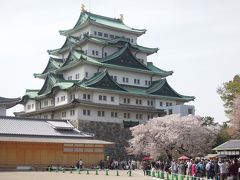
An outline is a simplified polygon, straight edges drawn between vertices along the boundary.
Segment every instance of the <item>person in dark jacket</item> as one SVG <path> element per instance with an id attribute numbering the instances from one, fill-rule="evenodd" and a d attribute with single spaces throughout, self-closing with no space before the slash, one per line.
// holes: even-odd
<path id="1" fill-rule="evenodd" d="M 234 177 L 233 178 L 233 180 L 237 180 L 238 178 L 238 173 L 239 167 L 240 167 L 237 159 L 234 159 L 232 164 L 230 165 L 229 170 L 230 176 Z"/>
<path id="2" fill-rule="evenodd" d="M 104 169 L 104 164 L 103 160 L 100 160 L 99 165 L 100 169 Z"/>
<path id="3" fill-rule="evenodd" d="M 220 180 L 220 170 L 217 159 L 214 163 L 214 168 L 215 180 Z"/>

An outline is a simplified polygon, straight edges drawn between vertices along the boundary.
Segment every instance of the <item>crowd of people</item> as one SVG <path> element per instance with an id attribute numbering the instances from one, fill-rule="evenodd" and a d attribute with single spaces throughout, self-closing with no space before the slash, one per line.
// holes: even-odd
<path id="1" fill-rule="evenodd" d="M 168 172 L 169 174 L 178 175 L 187 175 L 193 177 L 212 179 L 219 180 L 224 180 L 228 178 L 234 180 L 240 179 L 239 178 L 239 171 L 240 165 L 238 161 L 238 159 L 232 159 L 206 160 L 203 159 L 199 160 L 173 160 L 171 163 L 162 161 L 155 161 L 157 162 L 152 161 L 144 162 L 143 165 L 144 174 L 146 175 L 150 175 L 151 171 L 155 171 Z"/>
<path id="2" fill-rule="evenodd" d="M 158 171 L 162 172 L 166 172 L 170 174 L 177 175 L 187 175 L 191 177 L 212 179 L 219 180 L 224 180 L 228 178 L 232 180 L 239 180 L 240 163 L 238 159 L 227 159 L 207 160 L 203 159 L 199 160 L 194 160 L 174 160 L 171 162 L 158 160 L 158 161 L 149 160 L 145 161 L 126 160 L 120 161 L 115 160 L 105 161 L 101 160 L 97 168 L 102 169 L 108 169 L 129 170 L 142 169 L 145 175 L 151 175 L 152 171 L 158 172 Z M 81 159 L 77 164 L 77 168 L 83 168 L 83 162 Z"/>
<path id="3" fill-rule="evenodd" d="M 96 168 L 101 170 L 104 169 L 110 169 L 114 170 L 112 169 L 124 170 L 128 170 L 132 169 L 130 170 L 140 169 L 140 161 L 130 160 L 124 160 L 120 161 L 114 160 L 106 161 L 100 160 L 100 161 L 97 167 L 92 166 L 91 168 Z M 81 159 L 77 162 L 76 167 L 76 168 L 80 169 L 84 169 L 83 160 Z"/>
<path id="4" fill-rule="evenodd" d="M 105 162 L 101 160 L 99 164 L 99 168 L 102 169 L 106 168 L 110 169 L 127 170 L 132 169 L 130 170 L 140 169 L 140 161 L 130 160 L 126 161 L 128 160 L 119 161 L 115 160 L 108 161 L 110 162 Z"/>

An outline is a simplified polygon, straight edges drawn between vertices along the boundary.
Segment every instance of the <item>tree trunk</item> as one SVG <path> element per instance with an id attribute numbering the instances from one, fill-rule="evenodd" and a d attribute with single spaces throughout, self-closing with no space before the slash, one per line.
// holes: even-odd
<path id="1" fill-rule="evenodd" d="M 167 156 L 169 161 L 172 161 L 172 151 L 168 150 L 165 150 Z"/>

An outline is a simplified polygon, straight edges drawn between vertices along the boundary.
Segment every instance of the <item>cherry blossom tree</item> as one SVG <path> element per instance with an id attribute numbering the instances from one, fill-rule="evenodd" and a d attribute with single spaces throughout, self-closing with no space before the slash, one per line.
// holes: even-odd
<path id="1" fill-rule="evenodd" d="M 190 156 L 200 156 L 205 154 L 210 151 L 214 143 L 216 138 L 217 130 L 212 126 L 203 126 L 201 118 L 194 116 L 187 116 L 181 117 L 178 115 L 171 115 L 167 116 L 155 118 L 143 124 L 130 128 L 133 138 L 129 140 L 129 146 L 127 150 L 130 154 L 139 155 L 149 155 L 155 158 L 161 155 L 166 155 L 170 161 L 172 159 L 174 154 L 180 155 L 184 154 Z"/>

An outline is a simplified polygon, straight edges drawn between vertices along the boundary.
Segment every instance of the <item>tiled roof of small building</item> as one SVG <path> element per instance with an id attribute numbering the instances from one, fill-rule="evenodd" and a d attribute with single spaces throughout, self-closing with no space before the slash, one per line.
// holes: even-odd
<path id="1" fill-rule="evenodd" d="M 0 97 L 0 106 L 2 106 L 6 107 L 6 109 L 10 108 L 16 105 L 21 99 L 22 98 L 10 98 Z"/>
<path id="2" fill-rule="evenodd" d="M 213 150 L 219 151 L 224 150 L 240 150 L 240 140 L 230 140 L 214 148 Z"/>
<path id="3" fill-rule="evenodd" d="M 16 117 L 0 116 L 0 136 L 4 136 L 9 135 L 7 136 L 28 137 L 40 137 L 45 138 L 43 137 L 66 138 L 92 138 L 94 134 L 90 134 L 82 132 L 76 129 L 70 124 L 68 120 L 41 119 L 18 117 Z"/>

